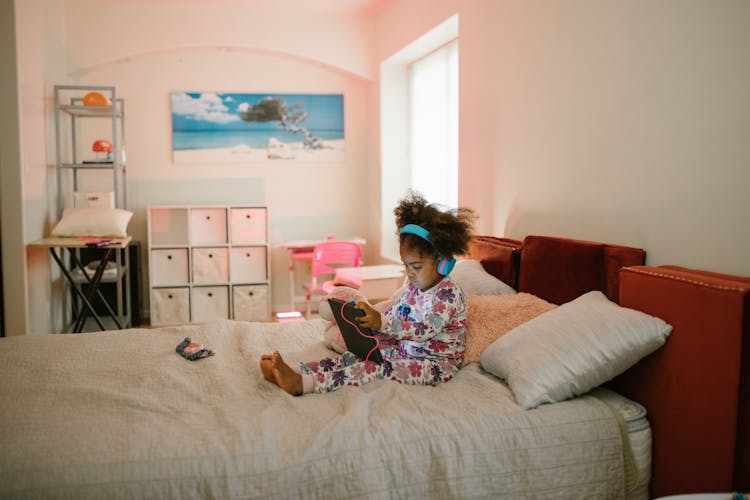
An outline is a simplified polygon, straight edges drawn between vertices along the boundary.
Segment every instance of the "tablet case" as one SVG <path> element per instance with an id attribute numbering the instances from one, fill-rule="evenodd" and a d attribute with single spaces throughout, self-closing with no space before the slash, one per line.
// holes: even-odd
<path id="1" fill-rule="evenodd" d="M 346 345 L 347 350 L 357 355 L 360 359 L 373 361 L 381 365 L 383 361 L 382 355 L 378 347 L 378 343 L 370 328 L 360 327 L 356 322 L 356 317 L 364 315 L 364 311 L 356 308 L 353 304 L 345 302 L 339 299 L 329 298 L 328 301 L 335 319 Z"/>

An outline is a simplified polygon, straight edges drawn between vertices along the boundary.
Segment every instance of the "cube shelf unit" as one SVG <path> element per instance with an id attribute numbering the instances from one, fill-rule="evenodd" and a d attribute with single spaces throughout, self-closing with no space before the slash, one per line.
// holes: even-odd
<path id="1" fill-rule="evenodd" d="M 150 323 L 155 326 L 215 321 L 219 319 L 231 319 L 247 321 L 267 321 L 271 319 L 268 214 L 267 206 L 246 205 L 177 206 L 149 206 L 147 215 L 149 268 Z"/>

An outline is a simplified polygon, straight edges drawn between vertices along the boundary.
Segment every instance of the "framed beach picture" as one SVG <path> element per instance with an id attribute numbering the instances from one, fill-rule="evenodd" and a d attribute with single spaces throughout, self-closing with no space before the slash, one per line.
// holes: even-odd
<path id="1" fill-rule="evenodd" d="M 297 161 L 332 162 L 344 160 L 344 119 L 342 94 L 264 94 L 197 92 L 171 92 L 171 102 L 173 159 L 175 163 L 216 163 L 266 161 Z"/>

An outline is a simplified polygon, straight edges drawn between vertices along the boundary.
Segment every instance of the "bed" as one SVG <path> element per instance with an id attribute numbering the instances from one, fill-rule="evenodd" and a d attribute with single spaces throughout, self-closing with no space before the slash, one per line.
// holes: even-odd
<path id="1" fill-rule="evenodd" d="M 324 334 L 329 325 L 325 319 L 283 323 L 220 322 L 207 324 L 68 335 L 33 335 L 0 339 L 0 498 L 613 498 L 639 498 L 694 491 L 720 491 L 744 486 L 748 478 L 747 414 L 748 365 L 741 341 L 747 337 L 750 279 L 680 269 L 642 266 L 645 254 L 641 249 L 555 238 L 529 236 L 523 242 L 482 236 L 473 244 L 471 260 L 519 291 L 518 297 L 538 297 L 559 311 L 591 292 L 661 319 L 672 327 L 666 343 L 613 381 L 569 399 L 524 409 L 508 383 L 484 369 L 482 363 L 467 363 L 453 380 L 437 387 L 412 387 L 378 380 L 362 388 L 345 388 L 331 394 L 293 398 L 262 378 L 257 362 L 261 354 L 278 348 L 292 362 L 329 356 Z M 190 363 L 174 351 L 186 336 L 216 350 L 216 355 Z M 549 316 L 546 311 L 517 328 Z"/>
<path id="2" fill-rule="evenodd" d="M 516 284 L 518 290 L 561 301 L 569 300 L 591 288 L 602 290 L 624 307 L 633 308 L 661 318 L 674 327 L 665 345 L 608 384 L 619 393 L 640 403 L 646 408 L 653 435 L 650 494 L 651 498 L 684 493 L 750 490 L 750 278 L 717 273 L 671 265 L 645 267 L 626 247 L 544 236 L 531 235 L 522 241 L 488 236 L 478 237 L 472 255 L 497 276 Z"/>

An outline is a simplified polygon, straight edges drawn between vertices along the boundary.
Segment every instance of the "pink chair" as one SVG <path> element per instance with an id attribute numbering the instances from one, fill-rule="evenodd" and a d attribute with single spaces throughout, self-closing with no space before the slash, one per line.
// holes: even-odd
<path id="1" fill-rule="evenodd" d="M 362 249 L 358 243 L 346 241 L 329 240 L 316 245 L 312 253 L 311 268 L 311 282 L 302 284 L 306 292 L 306 316 L 310 317 L 312 295 L 327 295 L 337 283 L 333 279 L 337 268 L 346 267 L 359 267 L 363 264 Z M 327 281 L 321 281 L 321 275 L 330 275 L 331 279 Z"/>

